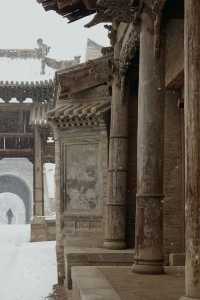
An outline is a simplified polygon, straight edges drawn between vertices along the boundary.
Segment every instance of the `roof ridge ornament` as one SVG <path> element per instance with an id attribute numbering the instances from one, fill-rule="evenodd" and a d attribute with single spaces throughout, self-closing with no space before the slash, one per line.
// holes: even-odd
<path id="1" fill-rule="evenodd" d="M 49 54 L 51 47 L 44 43 L 43 39 L 39 38 L 38 40 L 37 38 L 37 43 L 38 47 L 33 49 L 0 49 L 0 58 L 21 59 L 34 59 L 41 60 L 41 75 L 45 75 L 45 72 L 46 66 L 58 70 L 62 68 L 68 68 L 72 66 L 72 65 L 76 65 L 80 63 L 80 56 L 75 56 L 74 59 L 70 60 L 64 60 L 58 61 L 54 59 L 47 56 Z"/>

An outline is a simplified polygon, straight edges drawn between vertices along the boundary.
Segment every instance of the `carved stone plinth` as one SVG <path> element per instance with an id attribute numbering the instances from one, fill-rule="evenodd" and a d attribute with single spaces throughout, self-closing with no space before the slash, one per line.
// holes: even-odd
<path id="1" fill-rule="evenodd" d="M 163 250 L 162 243 L 162 234 L 163 236 L 162 227 L 162 207 L 161 200 L 163 199 L 163 195 L 152 195 L 137 195 L 137 202 L 136 225 L 136 243 L 137 247 L 135 259 L 135 263 L 133 267 L 133 271 L 139 273 L 150 274 L 154 274 L 163 273 L 163 258 L 162 254 Z"/>
<path id="2" fill-rule="evenodd" d="M 135 245 L 136 249 L 135 262 L 133 269 L 134 272 L 143 273 L 163 273 L 163 231 L 162 224 L 163 214 L 162 210 L 163 190 L 163 135 L 164 113 L 163 80 L 161 57 L 157 58 L 154 49 L 154 22 L 151 15 L 144 11 L 141 17 L 142 19 L 140 38 L 140 59 L 139 82 L 138 120 L 138 139 L 137 170 L 137 193 L 136 216 L 136 230 Z"/>

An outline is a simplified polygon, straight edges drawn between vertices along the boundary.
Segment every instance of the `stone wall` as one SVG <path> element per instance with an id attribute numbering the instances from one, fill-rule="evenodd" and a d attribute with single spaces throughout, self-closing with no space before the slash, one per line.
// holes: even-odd
<path id="1" fill-rule="evenodd" d="M 130 89 L 129 102 L 128 104 L 129 108 L 129 114 L 128 119 L 129 117 L 128 134 L 129 138 L 128 145 L 128 171 L 127 194 L 127 221 L 126 225 L 127 229 L 127 244 L 128 248 L 133 248 L 135 241 L 135 211 L 136 201 L 137 179 L 137 123 L 138 109 L 137 88 L 136 83 L 130 82 L 129 91 Z"/>
<path id="2" fill-rule="evenodd" d="M 171 19 L 168 23 L 166 27 L 166 51 L 165 56 L 166 60 L 165 81 L 166 87 L 171 87 L 171 88 L 175 85 L 181 80 L 183 80 L 183 76 L 184 54 L 184 24 L 183 20 L 179 19 Z"/>
<path id="3" fill-rule="evenodd" d="M 52 219 L 50 218 L 38 217 L 36 223 L 34 219 L 33 220 L 31 224 L 31 242 L 48 241 L 55 241 L 56 239 L 56 220 L 52 218 Z"/>
<path id="4" fill-rule="evenodd" d="M 164 203 L 164 244 L 165 254 L 174 253 L 180 253 L 185 251 L 184 246 L 184 201 L 185 203 L 184 194 L 184 132 L 183 113 L 183 109 L 178 107 L 178 102 L 180 98 L 180 94 L 174 91 L 169 91 L 166 93 L 165 106 L 165 134 L 164 153 L 164 196 L 165 194 Z"/>
<path id="5" fill-rule="evenodd" d="M 68 246 L 89 247 L 102 246 L 104 235 L 104 222 L 103 213 L 106 199 L 107 165 L 107 133 L 105 129 L 96 129 L 74 129 L 66 133 L 66 131 L 61 132 L 61 155 L 63 163 L 63 171 L 64 175 L 61 179 L 61 185 L 63 188 L 62 199 L 64 206 L 64 233 L 65 245 Z"/>

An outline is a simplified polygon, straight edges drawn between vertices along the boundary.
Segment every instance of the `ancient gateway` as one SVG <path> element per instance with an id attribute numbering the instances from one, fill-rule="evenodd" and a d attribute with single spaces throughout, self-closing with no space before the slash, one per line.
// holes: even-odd
<path id="1" fill-rule="evenodd" d="M 102 49 L 102 56 L 84 63 L 63 67 L 56 72 L 53 90 L 51 105 L 36 103 L 32 109 L 31 118 L 35 130 L 30 130 L 27 120 L 30 113 L 28 106 L 19 112 L 10 108 L 12 104 L 4 104 L 8 120 L 11 114 L 16 113 L 16 120 L 24 124 L 23 131 L 14 132 L 10 129 L 17 126 L 1 118 L 2 124 L 8 124 L 1 135 L 1 152 L 19 152 L 19 145 L 29 157 L 33 157 L 31 144 L 35 143 L 35 211 L 35 239 L 40 239 L 44 232 L 42 195 L 41 164 L 45 142 L 41 132 L 49 130 L 53 132 L 55 143 L 56 181 L 56 241 L 58 276 L 57 298 L 63 300 L 72 293 L 73 300 L 92 299 L 116 300 L 122 298 L 105 283 L 96 266 L 128 266 L 127 271 L 136 273 L 134 287 L 138 292 L 139 298 L 135 293 L 135 299 L 149 299 L 146 295 L 154 292 L 152 286 L 146 293 L 139 287 L 150 279 L 160 281 L 161 275 L 185 264 L 185 291 L 183 286 L 176 299 L 200 299 L 200 153 L 200 64 L 200 0 L 190 0 L 38 0 L 46 10 L 53 10 L 72 22 L 93 14 L 86 28 L 105 22 L 112 46 Z M 40 103 L 43 99 L 44 83 L 24 86 L 23 91 L 39 94 Z M 3 83 L 0 87 L 10 93 L 14 90 L 21 91 L 21 85 Z M 12 148 L 5 146 L 12 137 Z M 173 299 L 167 293 L 161 299 Z M 119 285 L 127 275 L 120 276 Z M 153 279 L 151 274 L 159 275 Z M 161 288 L 154 289 L 164 293 Z M 43 63 L 49 61 L 42 58 Z M 7 132 L 12 132 L 10 138 Z"/>
<path id="2" fill-rule="evenodd" d="M 30 223 L 33 215 L 32 234 L 32 240 L 35 241 L 35 233 L 37 236 L 36 240 L 39 239 L 37 232 L 37 219 L 41 217 L 41 219 L 44 218 L 44 200 L 43 169 L 43 165 L 48 162 L 54 162 L 55 153 L 54 149 L 55 147 L 54 143 L 49 143 L 48 139 L 52 134 L 51 130 L 42 118 L 42 114 L 40 115 L 40 119 L 38 121 L 38 111 L 45 113 L 52 97 L 53 93 L 53 81 L 48 81 L 44 82 L 33 83 L 15 82 L 0 82 L 0 96 L 2 100 L 0 104 L 0 158 L 26 158 L 33 163 L 33 179 L 34 185 L 33 190 L 34 192 L 32 204 L 32 195 L 30 195 L 30 191 L 25 182 L 21 182 L 18 177 L 7 175 L 1 175 L 0 192 L 12 192 L 19 195 L 24 202 L 26 211 L 26 222 Z M 29 98 L 31 102 L 26 102 L 27 98 Z M 46 239 L 46 235 L 39 238 Z M 15 102 L 10 101 L 15 97 Z"/>
<path id="3" fill-rule="evenodd" d="M 17 195 L 23 200 L 25 208 L 25 217 L 26 223 L 31 223 L 31 241 L 40 241 L 51 239 L 55 239 L 55 220 L 45 220 L 45 214 L 44 191 L 44 163 L 55 163 L 55 143 L 52 129 L 47 122 L 47 111 L 52 108 L 54 89 L 54 84 L 53 80 L 46 80 L 38 82 L 0 82 L 0 159 L 7 158 L 27 158 L 33 165 L 33 188 L 27 185 L 23 178 L 18 176 L 11 176 L 13 171 L 6 166 L 6 174 L 0 174 L 0 193 L 11 192 Z M 36 59 L 41 61 L 41 74 L 44 75 L 46 66 L 54 69 L 67 68 L 76 65 L 80 62 L 80 57 L 76 57 L 72 60 L 62 61 L 57 61 L 47 56 L 49 52 L 50 47 L 43 43 L 42 39 L 37 39 L 38 48 L 32 49 L 0 49 L 0 58 L 17 59 Z M 5 160 L 5 164 L 9 163 Z"/>

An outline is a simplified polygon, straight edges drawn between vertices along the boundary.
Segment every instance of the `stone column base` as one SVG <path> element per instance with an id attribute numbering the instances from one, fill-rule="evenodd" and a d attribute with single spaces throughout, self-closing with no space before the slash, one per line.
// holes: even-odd
<path id="1" fill-rule="evenodd" d="M 170 253 L 169 256 L 169 265 L 172 266 L 185 266 L 185 253 Z"/>
<path id="2" fill-rule="evenodd" d="M 147 264 L 134 264 L 132 268 L 132 270 L 134 273 L 145 274 L 164 274 L 164 268 L 162 265 L 158 265 L 154 264 L 156 265 L 151 264 L 153 265 Z"/>
<path id="3" fill-rule="evenodd" d="M 122 250 L 127 248 L 126 245 L 127 244 L 123 241 L 109 241 L 105 240 L 103 246 L 105 247 L 103 248 L 114 250 Z"/>
<path id="4" fill-rule="evenodd" d="M 47 225 L 44 217 L 42 216 L 35 216 L 31 224 L 31 242 L 47 241 Z"/>

